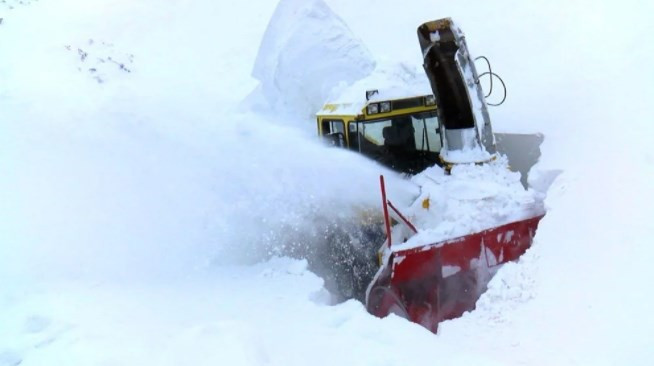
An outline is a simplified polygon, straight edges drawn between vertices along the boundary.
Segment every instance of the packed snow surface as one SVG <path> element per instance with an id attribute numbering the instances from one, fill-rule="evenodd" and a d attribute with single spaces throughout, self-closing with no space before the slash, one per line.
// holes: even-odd
<path id="1" fill-rule="evenodd" d="M 294 37 L 291 43 L 271 43 L 275 50 L 288 49 L 292 60 L 271 78 L 250 76 L 276 2 L 77 0 L 41 1 L 0 0 L 0 365 L 286 365 L 550 365 L 649 365 L 654 357 L 651 279 L 653 275 L 654 156 L 651 152 L 654 48 L 651 1 L 449 1 L 357 1 L 333 0 L 309 5 L 284 0 L 287 25 L 317 23 L 321 28 Z M 490 110 L 497 131 L 545 133 L 541 160 L 529 175 L 531 184 L 547 191 L 547 216 L 541 221 L 534 245 L 517 263 L 506 264 L 489 284 L 475 311 L 440 325 L 438 336 L 398 317 L 374 318 L 355 300 L 333 305 L 319 278 L 308 271 L 305 261 L 272 257 L 288 233 L 301 237 L 331 217 L 353 218 L 347 207 L 380 207 L 377 176 L 383 172 L 396 202 L 408 205 L 419 193 L 415 185 L 352 153 L 327 148 L 315 140 L 315 120 L 306 115 L 324 102 L 299 97 L 298 80 L 316 87 L 305 94 L 328 95 L 389 64 L 419 70 L 422 60 L 414 31 L 423 21 L 450 16 L 465 30 L 470 51 L 488 56 L 509 87 L 509 97 L 502 108 Z M 355 44 L 359 58 L 341 81 L 332 80 L 319 70 L 320 48 L 335 46 L 336 61 Z M 266 80 L 281 82 L 270 98 L 261 91 Z M 281 52 L 269 59 L 282 66 L 286 52 Z M 335 29 L 334 43 L 316 44 L 331 39 L 328 29 Z M 462 187 L 461 197 L 474 195 Z"/>

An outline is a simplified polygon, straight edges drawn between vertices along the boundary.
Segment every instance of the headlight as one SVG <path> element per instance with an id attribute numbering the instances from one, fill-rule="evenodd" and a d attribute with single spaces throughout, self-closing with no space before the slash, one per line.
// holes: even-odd
<path id="1" fill-rule="evenodd" d="M 425 105 L 434 105 L 436 104 L 436 100 L 435 95 L 429 95 L 425 97 Z"/>
<path id="2" fill-rule="evenodd" d="M 380 112 L 382 113 L 386 113 L 391 111 L 391 103 L 389 102 L 381 102 L 380 105 Z"/>
<path id="3" fill-rule="evenodd" d="M 375 103 L 371 104 L 369 104 L 367 108 L 367 112 L 369 115 L 373 114 L 377 114 L 379 111 L 379 104 Z"/>

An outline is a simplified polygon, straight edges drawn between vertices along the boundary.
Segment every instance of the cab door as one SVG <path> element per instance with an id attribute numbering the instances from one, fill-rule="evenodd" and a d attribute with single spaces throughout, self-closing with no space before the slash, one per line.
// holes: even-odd
<path id="1" fill-rule="evenodd" d="M 325 140 L 329 145 L 341 147 L 346 147 L 345 128 L 345 122 L 341 119 L 323 119 L 319 124 L 320 129 L 319 133 Z"/>

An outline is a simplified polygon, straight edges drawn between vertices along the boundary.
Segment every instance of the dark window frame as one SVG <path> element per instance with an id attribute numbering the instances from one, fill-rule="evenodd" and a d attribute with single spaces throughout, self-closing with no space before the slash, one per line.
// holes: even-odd
<path id="1" fill-rule="evenodd" d="M 394 115 L 390 117 L 384 117 L 373 119 L 361 119 L 355 120 L 350 122 L 356 125 L 355 133 L 359 131 L 359 123 L 365 124 L 366 123 L 377 123 L 390 120 L 394 118 L 404 117 L 423 116 L 429 116 L 422 118 L 423 120 L 427 118 L 436 118 L 438 124 L 437 133 L 439 137 L 440 141 L 440 146 L 442 150 L 443 146 L 443 126 L 441 122 L 437 110 L 433 110 L 431 111 L 427 111 L 408 113 Z M 359 148 L 358 151 L 361 153 L 360 140 L 358 144 Z M 361 134 L 357 133 L 360 139 Z M 350 132 L 348 129 L 348 134 Z"/>

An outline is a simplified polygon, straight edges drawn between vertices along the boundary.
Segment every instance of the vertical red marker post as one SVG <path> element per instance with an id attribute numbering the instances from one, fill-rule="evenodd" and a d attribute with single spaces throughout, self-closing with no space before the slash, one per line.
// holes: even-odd
<path id="1" fill-rule="evenodd" d="M 387 237 L 388 248 L 390 249 L 391 245 L 391 239 L 390 222 L 388 210 L 388 202 L 386 197 L 385 184 L 383 175 L 380 175 L 380 183 L 383 205 L 383 210 L 384 216 L 385 226 Z"/>

